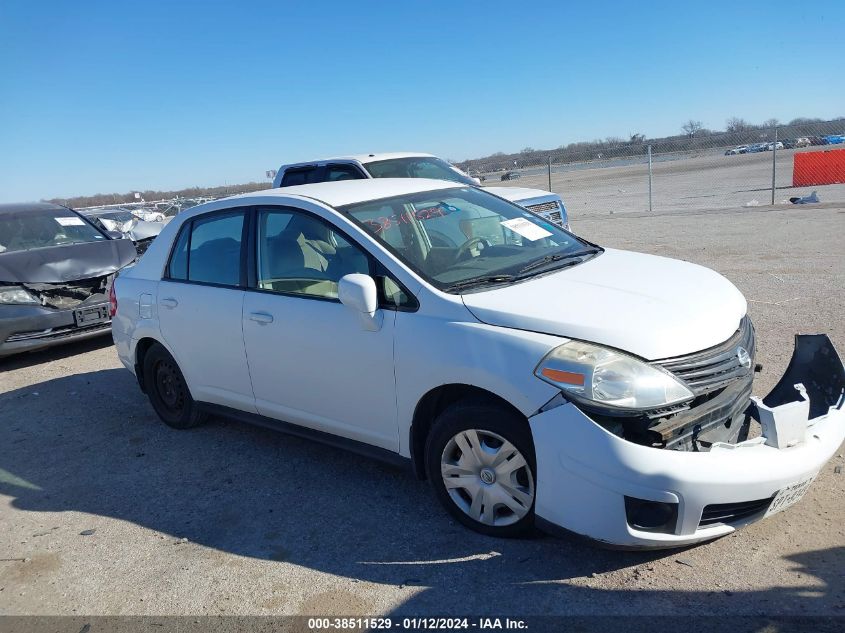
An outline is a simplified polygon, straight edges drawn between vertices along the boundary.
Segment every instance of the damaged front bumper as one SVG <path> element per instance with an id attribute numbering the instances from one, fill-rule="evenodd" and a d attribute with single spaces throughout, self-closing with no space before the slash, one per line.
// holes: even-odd
<path id="1" fill-rule="evenodd" d="M 102 294 L 95 294 L 72 308 L 56 309 L 38 305 L 0 305 L 0 357 L 23 352 L 34 351 L 56 345 L 90 338 L 110 333 L 111 322 L 108 313 L 108 298 Z"/>
<path id="2" fill-rule="evenodd" d="M 717 538 L 796 503 L 845 438 L 845 413 L 844 409 L 845 369 L 826 335 L 796 336 L 795 352 L 784 376 L 772 392 L 763 399 L 751 398 L 749 411 L 761 424 L 762 436 L 734 444 L 715 442 L 708 452 L 689 452 L 661 449 L 635 444 L 602 428 L 577 407 L 568 402 L 529 418 L 535 445 L 537 469 L 536 513 L 539 524 L 547 529 L 562 528 L 612 545 L 641 548 L 659 548 L 681 546 Z"/>

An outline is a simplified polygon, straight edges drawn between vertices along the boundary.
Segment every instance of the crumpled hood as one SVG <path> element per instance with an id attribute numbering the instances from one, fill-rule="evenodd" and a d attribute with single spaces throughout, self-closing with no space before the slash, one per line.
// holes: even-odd
<path id="1" fill-rule="evenodd" d="M 132 262 L 138 255 L 133 243 L 129 240 L 119 239 L 27 250 L 0 253 L 0 282 L 19 283 L 59 283 L 103 276 L 115 272 Z"/>
<path id="2" fill-rule="evenodd" d="M 138 220 L 128 232 L 123 234 L 126 235 L 133 241 L 139 241 L 155 237 L 160 233 L 164 226 L 164 223 L 160 222 L 153 222 L 141 220 Z"/>
<path id="3" fill-rule="evenodd" d="M 703 350 L 723 342 L 735 332 L 747 309 L 745 298 L 732 283 L 716 272 L 696 264 L 645 254 L 608 249 L 605 252 L 580 265 L 509 286 L 463 295 L 465 306 L 481 321 L 488 324 L 533 331 L 592 342 L 623 350 L 649 360 L 673 357 Z"/>

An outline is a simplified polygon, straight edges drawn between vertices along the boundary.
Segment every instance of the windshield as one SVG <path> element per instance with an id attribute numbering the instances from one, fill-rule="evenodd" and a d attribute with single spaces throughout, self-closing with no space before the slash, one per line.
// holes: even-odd
<path id="1" fill-rule="evenodd" d="M 0 213 L 0 253 L 99 241 L 107 238 L 72 210 L 58 209 L 20 211 Z"/>
<path id="2" fill-rule="evenodd" d="M 521 279 L 580 262 L 601 250 L 520 207 L 474 187 L 460 187 L 412 194 L 346 206 L 339 209 L 350 216 L 385 245 L 406 264 L 438 288 L 453 292 Z"/>
<path id="3" fill-rule="evenodd" d="M 475 181 L 457 171 L 447 162 L 441 159 L 433 157 L 409 157 L 377 161 L 368 163 L 364 166 L 373 178 L 426 178 L 444 180 L 470 185 L 476 185 Z"/>

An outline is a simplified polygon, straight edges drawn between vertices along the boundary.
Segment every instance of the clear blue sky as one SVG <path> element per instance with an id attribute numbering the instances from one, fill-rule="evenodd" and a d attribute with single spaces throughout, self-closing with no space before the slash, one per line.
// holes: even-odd
<path id="1" fill-rule="evenodd" d="M 745 1 L 602 2 L 450 1 L 190 2 L 180 0 L 129 2 L 3 0 L 0 4 L 0 201 L 261 181 L 265 171 L 285 162 L 341 153 L 419 149 L 456 160 L 527 147 L 548 148 L 575 141 L 641 132 L 651 137 L 675 133 L 691 117 L 719 130 L 730 115 L 757 121 L 805 116 L 829 118 L 845 115 L 845 2 Z"/>

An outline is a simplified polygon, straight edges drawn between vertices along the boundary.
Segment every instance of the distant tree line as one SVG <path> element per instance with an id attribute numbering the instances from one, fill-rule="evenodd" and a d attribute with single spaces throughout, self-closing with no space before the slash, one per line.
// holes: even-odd
<path id="1" fill-rule="evenodd" d="M 679 127 L 684 134 L 658 138 L 647 138 L 643 133 L 631 133 L 627 139 L 615 136 L 563 145 L 555 149 L 538 150 L 528 146 L 517 153 L 498 152 L 488 156 L 454 163 L 465 171 L 486 172 L 546 164 L 550 157 L 553 164 L 561 164 L 639 156 L 644 154 L 648 145 L 652 146 L 652 153 L 662 153 L 711 149 L 773 140 L 775 128 L 779 139 L 829 135 L 845 131 L 845 117 L 828 120 L 816 118 L 797 118 L 785 123 L 772 118 L 760 124 L 752 124 L 739 117 L 731 117 L 726 121 L 724 130 L 716 131 L 705 128 L 701 121 L 690 119 Z"/>
<path id="2" fill-rule="evenodd" d="M 772 140 L 775 128 L 780 139 L 826 135 L 845 132 L 845 117 L 828 120 L 816 118 L 797 118 L 785 123 L 770 119 L 760 124 L 752 124 L 739 117 L 732 117 L 727 120 L 723 131 L 714 131 L 703 127 L 701 121 L 690 119 L 679 127 L 684 134 L 659 138 L 648 138 L 642 133 L 630 133 L 627 139 L 616 136 L 562 145 L 555 149 L 538 150 L 529 146 L 516 153 L 497 152 L 488 156 L 459 162 L 449 161 L 464 170 L 485 172 L 544 164 L 551 158 L 552 164 L 561 164 L 639 156 L 644 154 L 648 145 L 652 146 L 653 153 L 692 151 L 739 145 Z M 165 200 L 176 198 L 220 197 L 265 189 L 269 186 L 267 182 L 251 182 L 239 185 L 208 187 L 194 187 L 173 191 L 144 190 L 138 192 L 144 201 Z M 66 198 L 55 198 L 47 201 L 78 208 L 93 206 L 137 203 L 136 192 L 99 194 Z"/>
<path id="3" fill-rule="evenodd" d="M 269 188 L 269 183 L 252 182 L 241 185 L 208 187 L 193 187 L 172 191 L 145 190 L 136 192 L 122 193 L 96 194 L 88 196 L 80 196 L 69 198 L 55 198 L 46 201 L 68 206 L 74 208 L 135 203 L 145 201 L 169 200 L 175 198 L 188 198 L 207 197 L 218 198 L 237 194 L 265 189 Z M 140 193 L 140 199 L 135 197 L 135 193 Z"/>

